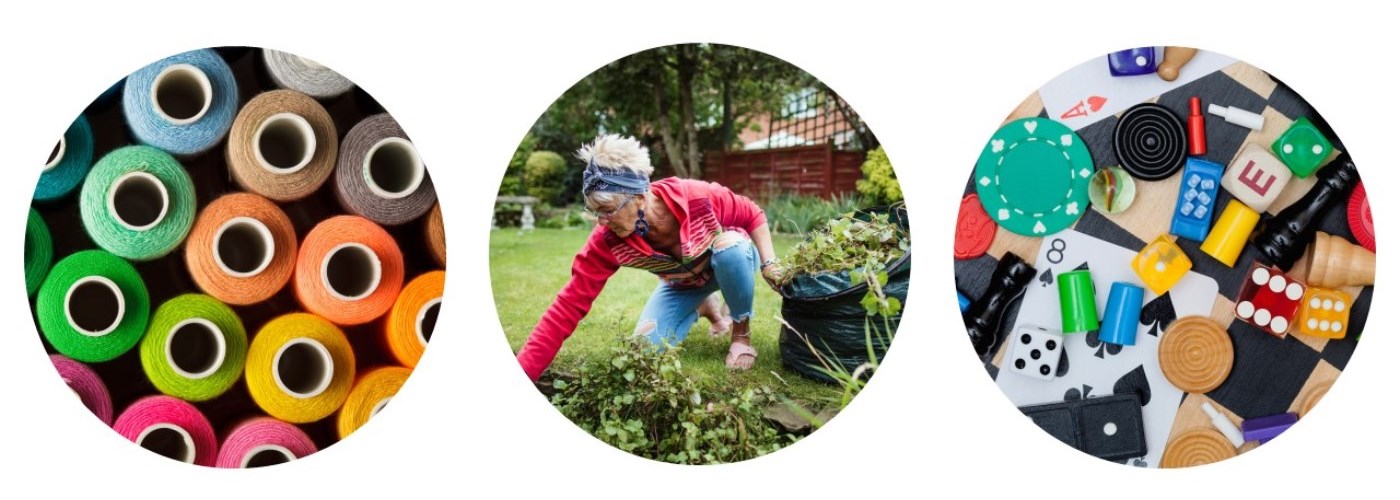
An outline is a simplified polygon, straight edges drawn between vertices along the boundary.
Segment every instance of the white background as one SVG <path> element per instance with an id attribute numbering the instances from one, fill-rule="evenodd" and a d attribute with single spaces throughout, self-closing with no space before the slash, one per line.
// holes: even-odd
<path id="1" fill-rule="evenodd" d="M 430 8 L 399 0 L 367 6 L 308 7 L 282 0 L 274 2 L 172 2 L 162 5 L 107 2 L 94 8 L 11 3 L 0 21 L 4 73 L 0 81 L 0 145 L 8 177 L 0 186 L 0 231 L 11 244 L 0 246 L 0 312 L 10 325 L 0 337 L 0 489 L 12 492 L 54 489 L 86 496 L 119 492 L 196 498 L 299 497 L 321 494 L 592 498 L 921 497 L 1028 494 L 1037 497 L 1314 497 L 1391 483 L 1396 434 L 1395 348 L 1393 270 L 1383 261 L 1366 339 L 1327 398 L 1300 426 L 1266 447 L 1225 463 L 1183 471 L 1136 470 L 1095 459 L 1064 447 L 1020 416 L 970 354 L 952 297 L 951 224 L 965 179 L 985 139 L 1021 99 L 1062 70 L 1123 47 L 1166 44 L 1202 47 L 1245 60 L 1288 82 L 1329 120 L 1362 168 L 1385 249 L 1395 243 L 1395 143 L 1395 17 L 1327 2 L 1247 8 L 1224 2 L 979 3 L 929 7 L 862 1 L 840 3 L 696 2 L 579 2 L 553 7 L 440 1 Z M 114 80 L 150 62 L 183 50 L 220 45 L 270 46 L 319 60 L 368 90 L 402 123 L 431 166 L 448 224 L 451 270 L 439 335 L 390 409 L 344 442 L 294 464 L 250 471 L 223 471 L 181 465 L 132 446 L 84 411 L 51 368 L 32 327 L 22 287 L 20 234 L 40 164 L 75 115 Z M 558 414 L 522 377 L 495 318 L 487 267 L 488 227 L 495 188 L 520 137 L 555 97 L 584 75 L 620 56 L 662 44 L 704 41 L 743 45 L 786 59 L 815 75 L 846 98 L 882 139 L 906 190 L 920 259 L 898 343 L 867 390 L 824 430 L 772 456 L 725 466 L 681 467 L 635 458 L 592 439 Z"/>

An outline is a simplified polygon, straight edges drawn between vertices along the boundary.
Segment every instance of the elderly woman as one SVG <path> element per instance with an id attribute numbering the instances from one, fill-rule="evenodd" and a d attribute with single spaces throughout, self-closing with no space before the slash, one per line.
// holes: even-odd
<path id="1" fill-rule="evenodd" d="M 577 156 L 587 164 L 583 173 L 583 192 L 588 211 L 597 216 L 597 225 L 573 261 L 572 275 L 526 341 L 516 358 L 531 379 L 537 379 L 584 317 L 610 277 L 621 267 L 632 267 L 655 273 L 661 281 L 643 308 L 634 333 L 659 346 L 680 344 L 701 313 L 711 319 L 713 335 L 729 328 L 732 341 L 724 363 L 731 369 L 749 369 L 758 355 L 750 344 L 750 321 L 755 290 L 755 269 L 772 285 L 776 276 L 775 257 L 764 213 L 753 201 L 715 183 L 673 177 L 651 182 L 652 168 L 647 150 L 634 139 L 607 134 L 580 149 Z M 729 310 L 726 318 L 711 295 L 719 290 Z"/>

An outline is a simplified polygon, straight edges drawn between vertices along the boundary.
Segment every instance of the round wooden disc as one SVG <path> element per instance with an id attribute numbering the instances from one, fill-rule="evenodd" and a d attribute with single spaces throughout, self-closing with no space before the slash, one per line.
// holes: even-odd
<path id="1" fill-rule="evenodd" d="M 1207 464 L 1222 461 L 1236 456 L 1238 452 L 1228 439 L 1214 429 L 1204 428 L 1186 430 L 1168 443 L 1160 461 L 1160 468 L 1181 468 Z"/>
<path id="2" fill-rule="evenodd" d="M 1165 332 L 1158 348 L 1159 362 L 1164 375 L 1173 385 L 1189 393 L 1206 393 L 1218 387 L 1228 376 L 1232 368 L 1234 355 L 1232 342 L 1227 332 L 1212 319 L 1202 316 L 1191 316 L 1175 320 Z"/>
<path id="3" fill-rule="evenodd" d="M 1302 394 L 1299 409 L 1299 416 L 1305 416 L 1330 389 L 1333 383 L 1329 382 L 1330 383 L 1320 384 L 1308 389 Z"/>

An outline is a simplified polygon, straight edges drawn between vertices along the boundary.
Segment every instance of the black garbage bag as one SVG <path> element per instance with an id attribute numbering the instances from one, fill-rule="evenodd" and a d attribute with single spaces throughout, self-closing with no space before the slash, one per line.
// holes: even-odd
<path id="1" fill-rule="evenodd" d="M 822 371 L 828 366 L 835 370 L 837 363 L 848 373 L 871 360 L 867 347 L 867 321 L 870 326 L 870 339 L 877 362 L 882 360 L 899 324 L 902 312 L 891 317 L 869 316 L 861 302 L 867 291 L 867 284 L 852 285 L 849 271 L 798 276 L 780 290 L 783 297 L 781 312 L 787 325 L 780 326 L 779 347 L 784 366 L 810 379 L 830 383 L 838 382 Z M 883 289 L 885 294 L 905 303 L 909 282 L 911 252 L 885 266 L 888 279 Z M 907 214 L 902 205 L 895 209 L 884 207 L 857 212 L 856 218 L 867 219 L 873 214 L 890 213 L 891 220 L 908 232 Z"/>

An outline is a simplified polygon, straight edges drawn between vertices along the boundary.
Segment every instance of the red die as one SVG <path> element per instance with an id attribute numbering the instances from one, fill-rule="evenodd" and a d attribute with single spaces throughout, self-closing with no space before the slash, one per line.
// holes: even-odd
<path id="1" fill-rule="evenodd" d="M 1235 313 L 1238 318 L 1254 325 L 1278 337 L 1284 336 L 1293 320 L 1305 291 L 1305 286 L 1300 282 L 1287 277 L 1279 270 L 1255 262 L 1241 287 L 1236 303 Z"/>

